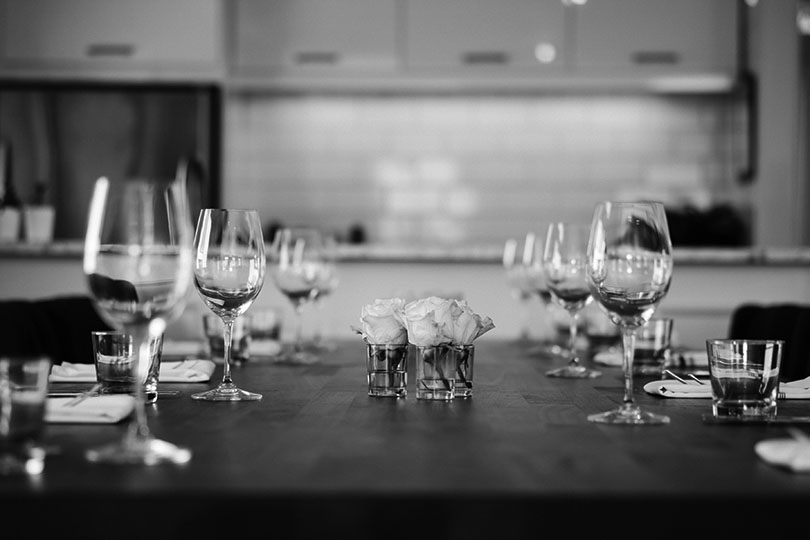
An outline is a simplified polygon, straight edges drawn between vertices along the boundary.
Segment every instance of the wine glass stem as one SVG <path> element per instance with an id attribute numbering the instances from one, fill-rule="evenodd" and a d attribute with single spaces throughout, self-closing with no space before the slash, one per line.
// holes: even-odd
<path id="1" fill-rule="evenodd" d="M 576 345 L 578 325 L 578 311 L 570 311 L 569 332 L 569 341 L 568 345 L 570 357 L 569 365 L 573 366 L 579 366 L 579 360 L 576 351 Z"/>
<path id="2" fill-rule="evenodd" d="M 226 384 L 232 383 L 230 364 L 234 319 L 223 319 L 224 325 L 224 366 L 222 382 Z"/>
<path id="3" fill-rule="evenodd" d="M 295 325 L 296 323 L 295 332 L 295 336 L 294 349 L 295 353 L 299 353 L 303 352 L 303 332 L 302 334 L 303 320 L 302 322 L 303 316 L 302 312 L 303 310 L 303 304 L 298 303 L 295 307 Z"/>
<path id="4" fill-rule="evenodd" d="M 140 328 L 131 331 L 136 354 L 132 365 L 133 395 L 135 400 L 134 413 L 128 427 L 127 437 L 131 441 L 146 440 L 150 435 L 145 410 L 145 393 L 143 383 L 145 377 L 140 376 L 149 369 L 150 355 L 150 342 L 148 329 Z"/>
<path id="5" fill-rule="evenodd" d="M 633 327 L 623 326 L 622 329 L 623 353 L 623 363 L 622 361 L 624 380 L 624 397 L 623 401 L 625 405 L 633 405 L 633 366 L 635 342 L 635 332 Z"/>
<path id="6" fill-rule="evenodd" d="M 319 316 L 315 323 L 314 331 L 312 340 L 316 345 L 320 344 L 323 340 L 323 334 L 321 321 L 321 317 Z M 316 310 L 321 314 L 323 313 L 323 297 L 319 294 L 313 298 L 313 304 Z"/>

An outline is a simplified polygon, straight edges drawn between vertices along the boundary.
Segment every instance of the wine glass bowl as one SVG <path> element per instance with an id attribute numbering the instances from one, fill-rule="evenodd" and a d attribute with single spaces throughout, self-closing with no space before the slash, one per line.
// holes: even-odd
<path id="1" fill-rule="evenodd" d="M 645 324 L 652 316 L 669 289 L 673 270 L 672 246 L 663 204 L 655 202 L 603 202 L 598 204 L 594 212 L 588 247 L 588 264 L 589 284 L 592 295 L 605 311 L 612 322 L 621 328 L 623 356 L 624 396 L 622 405 L 614 410 L 589 416 L 588 420 L 602 423 L 639 425 L 669 423 L 669 417 L 641 410 L 633 398 L 633 362 L 635 343 L 635 329 Z"/>
<path id="2" fill-rule="evenodd" d="M 192 394 L 193 399 L 208 401 L 249 401 L 262 399 L 261 394 L 245 391 L 234 383 L 231 374 L 231 350 L 234 321 L 248 310 L 262 289 L 266 268 L 265 248 L 259 215 L 256 210 L 226 209 L 209 209 L 200 212 L 194 237 L 195 256 L 193 270 L 195 287 L 206 306 L 224 322 L 224 364 L 222 381 L 214 388 L 204 392 Z"/>
<path id="3" fill-rule="evenodd" d="M 87 450 L 86 458 L 94 462 L 151 465 L 163 462 L 186 463 L 192 458 L 190 450 L 152 437 L 146 420 L 144 384 L 149 367 L 149 342 L 161 336 L 167 325 L 183 311 L 191 281 L 192 247 L 192 232 L 185 183 L 179 180 L 133 179 L 111 180 L 105 176 L 95 181 L 89 208 L 83 259 L 83 271 L 86 277 L 90 295 L 99 314 L 112 327 L 132 335 L 136 355 L 132 363 L 135 406 L 125 435 L 120 441 Z"/>
<path id="4" fill-rule="evenodd" d="M 576 348 L 579 314 L 585 306 L 591 303 L 592 299 L 587 276 L 587 247 L 590 231 L 587 226 L 572 223 L 554 222 L 548 228 L 542 258 L 542 266 L 546 281 L 552 300 L 566 311 L 569 317 L 568 365 L 546 372 L 548 376 L 566 378 L 593 378 L 601 376 L 601 372 L 582 365 L 578 356 Z"/>

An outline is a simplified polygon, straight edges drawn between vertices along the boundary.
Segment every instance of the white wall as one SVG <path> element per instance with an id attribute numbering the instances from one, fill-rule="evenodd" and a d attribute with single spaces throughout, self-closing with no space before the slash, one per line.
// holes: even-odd
<path id="1" fill-rule="evenodd" d="M 497 327 L 487 335 L 489 339 L 517 337 L 525 317 L 522 306 L 510 296 L 502 267 L 495 263 L 442 263 L 344 262 L 339 265 L 340 284 L 332 297 L 327 298 L 320 310 L 309 309 L 304 318 L 306 333 L 311 333 L 318 323 L 327 336 L 352 339 L 357 336 L 348 327 L 357 322 L 362 305 L 378 298 L 397 296 L 409 299 L 430 295 L 464 297 L 477 312 L 492 317 Z M 725 336 L 731 312 L 738 304 L 749 301 L 770 302 L 810 302 L 810 268 L 795 266 L 703 265 L 677 265 L 670 292 L 660 306 L 659 313 L 676 318 L 675 332 L 681 345 L 702 347 L 704 339 Z M 50 259 L 46 258 L 0 258 L 0 298 L 35 298 L 68 293 L 86 293 L 86 286 L 79 258 Z M 187 309 L 182 318 L 169 328 L 168 335 L 175 338 L 202 337 L 201 314 L 208 311 L 195 292 L 191 290 Z M 277 291 L 269 277 L 253 308 L 279 307 L 284 315 L 284 338 L 292 339 L 293 311 L 287 300 Z M 538 302 L 531 307 L 531 321 L 534 334 L 539 337 L 550 322 L 550 315 Z"/>

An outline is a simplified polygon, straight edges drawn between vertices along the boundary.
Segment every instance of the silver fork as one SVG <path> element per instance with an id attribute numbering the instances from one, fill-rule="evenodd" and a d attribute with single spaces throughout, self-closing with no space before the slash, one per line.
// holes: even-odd
<path id="1" fill-rule="evenodd" d="M 67 407 L 72 407 L 77 405 L 89 397 L 96 395 L 102 384 L 97 383 L 87 391 L 83 392 L 67 402 L 62 406 Z"/>

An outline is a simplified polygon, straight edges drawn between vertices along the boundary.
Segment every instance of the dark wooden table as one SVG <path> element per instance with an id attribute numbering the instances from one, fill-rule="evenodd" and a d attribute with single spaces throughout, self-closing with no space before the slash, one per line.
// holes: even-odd
<path id="1" fill-rule="evenodd" d="M 603 368 L 602 378 L 585 380 L 551 379 L 543 373 L 564 361 L 527 354 L 523 345 L 481 338 L 476 346 L 475 397 L 446 403 L 417 401 L 411 376 L 408 398 L 398 400 L 367 397 L 363 341 L 343 341 L 317 365 L 290 366 L 253 362 L 233 370 L 235 381 L 244 388 L 264 394 L 262 401 L 239 403 L 196 402 L 189 397 L 209 384 L 164 384 L 183 392 L 177 397 L 163 397 L 147 410 L 154 435 L 191 448 L 194 456 L 188 465 L 122 466 L 91 464 L 82 458 L 86 448 L 120 437 L 123 425 L 48 425 L 47 442 L 54 450 L 39 478 L 0 478 L 0 514 L 5 532 L 17 513 L 34 508 L 43 518 L 27 528 L 33 538 L 191 538 L 195 533 L 205 538 L 251 529 L 264 538 L 365 537 L 508 538 L 536 537 L 553 529 L 586 532 L 636 530 L 647 526 L 705 532 L 717 515 L 718 527 L 752 532 L 773 517 L 784 523 L 795 509 L 803 521 L 810 506 L 810 474 L 796 474 L 767 465 L 754 454 L 754 444 L 762 439 L 788 436 L 783 427 L 767 425 L 707 425 L 700 417 L 711 410 L 708 399 L 673 399 L 647 395 L 638 379 L 635 397 L 643 407 L 671 416 L 670 425 L 637 427 L 590 424 L 586 415 L 616 407 L 623 397 L 620 368 Z M 780 402 L 780 413 L 810 414 L 810 401 Z M 733 509 L 740 514 L 729 520 L 718 516 Z M 22 528 L 9 538 L 26 537 Z"/>

